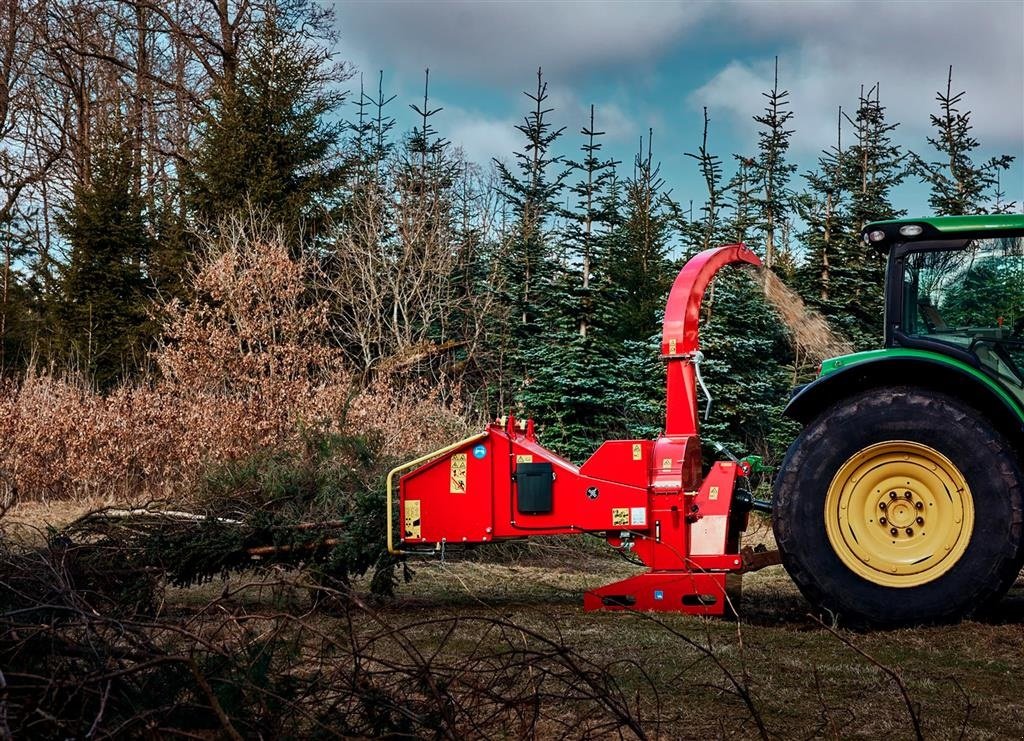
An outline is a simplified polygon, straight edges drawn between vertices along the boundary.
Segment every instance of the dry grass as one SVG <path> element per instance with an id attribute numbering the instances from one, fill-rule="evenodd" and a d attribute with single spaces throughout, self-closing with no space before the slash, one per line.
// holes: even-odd
<path id="1" fill-rule="evenodd" d="M 185 589 L 167 589 L 163 606 L 164 619 L 181 620 L 199 631 L 203 620 L 219 621 L 222 614 L 244 614 L 254 629 L 288 612 L 317 632 L 374 642 L 375 662 L 399 661 L 404 657 L 402 643 L 380 642 L 379 637 L 395 630 L 438 667 L 475 666 L 482 656 L 501 656 L 516 639 L 507 626 L 519 626 L 524 647 L 536 635 L 545 636 L 593 667 L 606 667 L 621 692 L 631 700 L 649 736 L 669 738 L 750 738 L 759 735 L 750 711 L 731 690 L 723 668 L 748 686 L 755 710 L 771 738 L 914 738 L 909 716 L 893 679 L 847 643 L 891 669 L 904 682 L 926 738 L 990 739 L 1020 737 L 1024 729 L 1024 704 L 1016 680 L 1024 644 L 1024 583 L 1018 585 L 989 618 L 957 625 L 870 633 L 832 632 L 809 615 L 808 607 L 780 566 L 746 575 L 739 605 L 741 621 L 622 613 L 584 613 L 580 607 L 584 590 L 628 575 L 635 568 L 575 539 L 539 539 L 523 549 L 478 560 L 413 561 L 414 577 L 393 599 L 377 603 L 373 613 L 339 614 L 311 607 L 301 573 L 274 571 L 245 583 L 242 578 Z M 594 722 L 593 704 L 549 699 L 531 735 L 583 737 Z M 21 504 L 8 513 L 5 522 L 58 523 L 77 514 L 75 505 Z M 764 542 L 771 534 L 759 524 L 747 542 Z"/>
<path id="2" fill-rule="evenodd" d="M 758 710 L 773 738 L 913 738 L 913 731 L 896 686 L 886 675 L 807 615 L 810 609 L 780 566 L 745 576 L 739 621 L 614 613 L 584 613 L 580 608 L 583 590 L 625 576 L 622 562 L 591 558 L 571 568 L 529 564 L 510 566 L 473 563 L 426 564 L 417 568 L 417 576 L 383 612 L 398 625 L 440 616 L 504 616 L 527 628 L 560 636 L 566 645 L 598 663 L 630 658 L 646 668 L 661 693 L 659 712 L 683 721 L 663 734 L 670 738 L 751 737 L 758 735 L 744 707 L 723 689 L 725 682 L 719 668 L 675 635 L 676 631 L 706 644 L 736 675 L 747 673 Z M 839 635 L 899 673 L 918 709 L 926 738 L 989 739 L 1019 737 L 1024 733 L 1024 702 L 1015 679 L 1024 643 L 1024 584 L 1018 584 L 990 620 L 958 625 L 861 634 L 843 632 Z M 640 676 L 621 678 L 636 690 L 649 692 Z M 641 705 L 653 716 L 656 698 L 648 696 Z"/>

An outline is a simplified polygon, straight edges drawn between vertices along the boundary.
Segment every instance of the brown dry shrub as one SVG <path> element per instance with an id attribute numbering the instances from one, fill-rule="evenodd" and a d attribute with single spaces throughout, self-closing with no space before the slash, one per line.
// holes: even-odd
<path id="1" fill-rule="evenodd" d="M 158 375 L 101 396 L 84 382 L 41 372 L 31 372 L 19 383 L 0 386 L 0 467 L 21 499 L 67 498 L 80 496 L 161 497 L 184 495 L 209 465 L 300 445 L 303 430 L 376 435 L 382 455 L 399 457 L 435 447 L 466 431 L 458 411 L 440 404 L 440 388 L 378 379 L 366 386 L 351 372 L 329 330 L 326 305 L 314 292 L 320 267 L 311 256 L 293 260 L 280 233 L 255 219 L 228 222 L 190 276 L 195 299 L 187 303 L 172 301 L 161 307 L 162 340 L 153 357 Z"/>

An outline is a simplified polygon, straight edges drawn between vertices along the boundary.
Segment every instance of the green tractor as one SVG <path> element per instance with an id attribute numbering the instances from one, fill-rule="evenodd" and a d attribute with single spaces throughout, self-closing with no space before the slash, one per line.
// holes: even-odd
<path id="1" fill-rule="evenodd" d="M 994 603 L 1012 586 L 1024 561 L 1022 524 L 1024 452 L 1024 214 L 893 220 L 869 224 L 862 232 L 866 244 L 888 255 L 885 291 L 884 348 L 827 360 L 815 381 L 797 390 L 786 411 L 804 427 L 785 457 L 775 480 L 773 527 L 785 567 L 806 597 L 835 618 L 856 624 L 887 626 L 956 620 Z"/>

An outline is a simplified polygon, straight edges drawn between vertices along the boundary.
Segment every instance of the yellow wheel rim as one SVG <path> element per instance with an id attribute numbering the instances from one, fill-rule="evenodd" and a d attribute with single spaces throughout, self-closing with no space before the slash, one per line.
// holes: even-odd
<path id="1" fill-rule="evenodd" d="M 889 587 L 913 587 L 927 583 L 943 575 L 956 564 L 966 550 L 973 530 L 974 508 L 971 492 L 963 475 L 949 459 L 929 446 L 909 441 L 889 441 L 868 446 L 848 459 L 835 475 L 828 489 L 825 504 L 825 522 L 828 538 L 837 556 L 856 574 L 874 583 Z"/>

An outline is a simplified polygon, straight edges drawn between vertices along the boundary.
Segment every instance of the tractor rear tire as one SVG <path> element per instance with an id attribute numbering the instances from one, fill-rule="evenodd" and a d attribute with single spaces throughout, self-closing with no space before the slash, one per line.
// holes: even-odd
<path id="1" fill-rule="evenodd" d="M 887 627 L 955 621 L 983 609 L 1001 597 L 1016 579 L 1022 564 L 1022 479 L 1016 450 L 980 413 L 950 396 L 911 387 L 885 387 L 854 395 L 832 406 L 812 421 L 792 444 L 776 478 L 773 505 L 773 528 L 784 566 L 807 599 L 822 611 L 825 618 L 855 626 Z"/>

